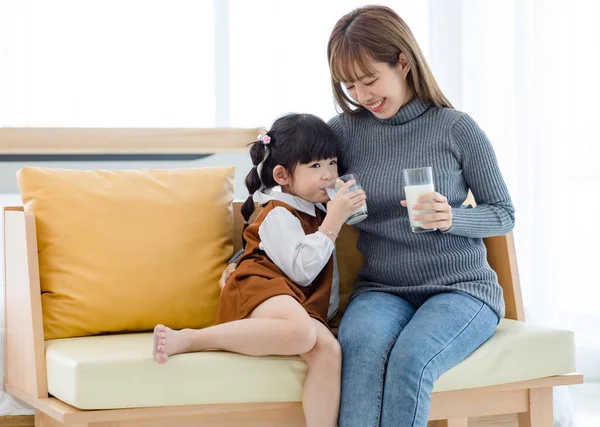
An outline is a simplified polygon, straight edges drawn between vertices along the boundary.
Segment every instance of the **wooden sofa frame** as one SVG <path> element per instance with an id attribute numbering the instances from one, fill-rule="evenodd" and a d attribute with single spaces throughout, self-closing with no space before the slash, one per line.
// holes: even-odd
<path id="1" fill-rule="evenodd" d="M 149 427 L 167 426 L 240 427 L 299 427 L 305 425 L 300 402 L 232 404 L 219 404 L 87 411 L 77 409 L 49 395 L 47 387 L 40 284 L 35 219 L 31 213 L 25 213 L 22 207 L 8 207 L 4 210 L 6 318 L 6 371 L 5 384 L 7 392 L 35 408 L 35 427 L 71 426 L 76 427 Z M 430 425 L 437 427 L 467 427 L 469 417 L 518 413 L 519 427 L 553 427 L 552 386 L 578 384 L 583 382 L 582 374 L 569 374 L 481 388 L 433 393 L 430 414 Z M 488 261 L 497 273 L 504 292 L 507 318 L 525 321 L 512 232 L 505 236 L 484 238 L 488 253 Z M 240 235 L 243 220 L 239 212 L 241 203 L 234 203 L 235 226 L 233 230 L 236 250 L 240 247 Z M 345 227 L 343 233 L 355 233 L 350 227 Z"/>

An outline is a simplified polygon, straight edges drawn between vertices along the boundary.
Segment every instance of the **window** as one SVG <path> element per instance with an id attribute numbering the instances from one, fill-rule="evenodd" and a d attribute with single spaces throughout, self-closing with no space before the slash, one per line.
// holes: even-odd
<path id="1" fill-rule="evenodd" d="M 212 1 L 182 0 L 55 0 L 51 2 L 40 0 L 0 0 L 0 122 L 0 126 L 69 127 L 212 127 L 215 121 L 214 64 L 214 10 Z"/>
<path id="2" fill-rule="evenodd" d="M 0 0 L 0 126 L 67 127 L 205 127 L 222 126 L 245 127 L 268 126 L 277 115 L 292 111 L 313 113 L 327 120 L 335 114 L 326 58 L 326 46 L 329 35 L 338 18 L 365 2 L 356 0 L 286 2 L 273 0 L 71 0 Z M 428 2 L 383 1 L 403 16 L 415 33 L 422 47 L 427 50 Z"/>

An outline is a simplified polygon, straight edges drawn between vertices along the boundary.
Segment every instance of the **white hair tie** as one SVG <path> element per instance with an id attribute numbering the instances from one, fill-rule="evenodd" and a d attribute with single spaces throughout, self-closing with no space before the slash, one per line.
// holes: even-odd
<path id="1" fill-rule="evenodd" d="M 263 165 L 266 160 L 267 159 L 270 152 L 269 148 L 265 145 L 265 153 L 263 158 L 261 162 L 256 166 L 258 175 L 259 175 L 259 180 L 260 178 L 262 182 L 261 176 Z M 269 141 L 270 143 L 270 138 Z"/>

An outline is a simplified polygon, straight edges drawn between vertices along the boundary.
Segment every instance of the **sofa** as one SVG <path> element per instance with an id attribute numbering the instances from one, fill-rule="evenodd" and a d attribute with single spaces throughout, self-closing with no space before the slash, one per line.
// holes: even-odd
<path id="1" fill-rule="evenodd" d="M 233 201 L 233 168 L 138 171 L 73 171 L 26 167 L 18 173 L 23 205 L 4 208 L 4 229 L 6 306 L 6 391 L 35 408 L 35 426 L 151 427 L 156 426 L 304 426 L 300 400 L 307 366 L 299 357 L 270 356 L 257 357 L 214 351 L 172 356 L 164 366 L 152 360 L 152 325 L 162 322 L 175 328 L 208 326 L 214 321 L 219 293 L 217 281 L 228 259 L 241 245 L 241 202 Z M 525 321 L 512 233 L 484 239 L 488 252 L 488 261 L 497 274 L 505 295 L 506 312 L 493 337 L 459 365 L 443 375 L 435 383 L 430 414 L 431 426 L 466 427 L 470 417 L 517 413 L 520 427 L 552 427 L 552 387 L 583 383 L 582 375 L 576 373 L 573 332 L 532 325 Z M 357 230 L 345 225 L 336 244 L 340 273 L 341 315 L 363 261 L 356 248 Z M 330 325 L 335 328 L 339 323 L 338 315 Z"/>

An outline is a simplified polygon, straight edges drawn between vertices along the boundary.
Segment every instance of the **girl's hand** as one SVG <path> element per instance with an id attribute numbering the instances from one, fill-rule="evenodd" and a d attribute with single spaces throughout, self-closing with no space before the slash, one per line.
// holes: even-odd
<path id="1" fill-rule="evenodd" d="M 327 203 L 327 208 L 328 216 L 332 216 L 339 221 L 339 226 L 341 226 L 356 209 L 365 204 L 366 196 L 364 190 L 360 189 L 348 192 L 348 189 L 352 186 L 356 184 L 356 180 L 349 180 L 339 189 L 334 199 Z"/>
<path id="2" fill-rule="evenodd" d="M 413 211 L 418 210 L 424 210 L 435 211 L 432 213 L 428 213 L 418 214 L 414 216 L 414 219 L 421 222 L 421 227 L 427 229 L 436 228 L 442 231 L 448 230 L 452 225 L 452 209 L 448 202 L 446 197 L 436 192 L 432 192 L 420 196 L 416 204 L 412 207 Z M 401 204 L 403 207 L 407 207 L 405 200 L 401 200 Z"/>

